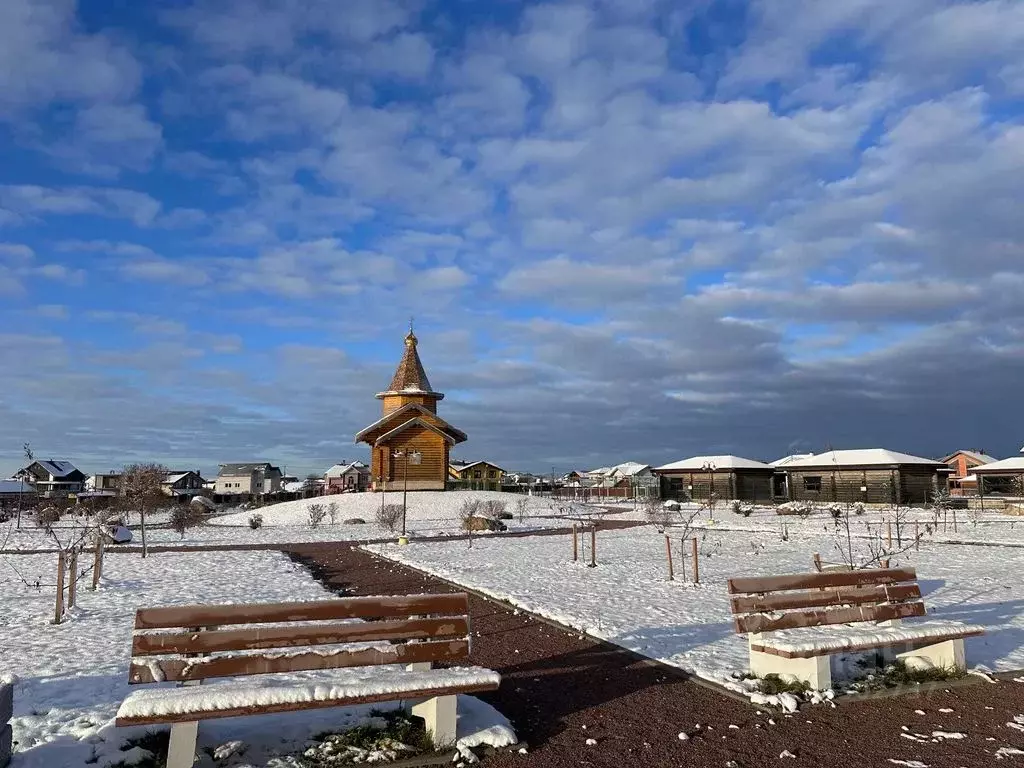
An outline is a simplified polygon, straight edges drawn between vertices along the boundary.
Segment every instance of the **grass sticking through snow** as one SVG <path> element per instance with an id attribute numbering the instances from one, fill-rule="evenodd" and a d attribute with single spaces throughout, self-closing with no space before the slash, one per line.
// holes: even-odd
<path id="1" fill-rule="evenodd" d="M 903 660 L 898 660 L 887 665 L 876 673 L 855 679 L 849 686 L 851 690 L 859 692 L 875 691 L 904 686 L 918 685 L 930 682 L 945 682 L 964 678 L 967 673 L 962 667 L 938 667 L 915 669 L 908 667 Z"/>
<path id="2" fill-rule="evenodd" d="M 797 695 L 801 695 L 806 693 L 810 690 L 810 686 L 807 682 L 798 680 L 784 680 L 777 674 L 772 673 L 767 675 L 759 680 L 758 685 L 759 692 L 768 695 L 774 695 L 782 693 L 789 693 Z"/>

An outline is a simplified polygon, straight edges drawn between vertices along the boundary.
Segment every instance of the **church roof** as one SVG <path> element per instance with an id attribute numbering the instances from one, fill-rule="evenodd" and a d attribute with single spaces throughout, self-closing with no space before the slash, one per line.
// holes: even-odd
<path id="1" fill-rule="evenodd" d="M 395 423 L 403 420 L 408 421 L 419 417 L 414 414 L 420 414 L 436 421 L 438 426 L 458 443 L 464 442 L 468 437 L 465 433 L 449 424 L 444 420 L 421 405 L 416 403 L 410 403 L 387 414 L 355 435 L 355 442 L 373 442 L 367 438 L 371 433 L 391 423 Z"/>
<path id="2" fill-rule="evenodd" d="M 388 389 L 382 393 L 378 393 L 377 398 L 387 394 L 426 394 L 436 396 L 439 400 L 442 395 L 433 391 L 417 351 L 418 339 L 411 330 L 404 340 L 405 346 L 403 355 Z"/>

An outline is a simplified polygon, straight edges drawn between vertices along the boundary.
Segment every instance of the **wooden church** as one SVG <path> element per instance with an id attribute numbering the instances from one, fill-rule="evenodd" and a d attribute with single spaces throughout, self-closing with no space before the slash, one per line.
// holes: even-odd
<path id="1" fill-rule="evenodd" d="M 383 415 L 381 419 L 362 430 L 355 436 L 355 441 L 369 444 L 371 452 L 371 480 L 373 490 L 445 490 L 448 475 L 450 448 L 467 440 L 467 435 L 437 416 L 437 404 L 445 395 L 432 390 L 417 350 L 418 340 L 410 327 L 401 361 L 387 390 L 375 396 L 382 401 Z"/>

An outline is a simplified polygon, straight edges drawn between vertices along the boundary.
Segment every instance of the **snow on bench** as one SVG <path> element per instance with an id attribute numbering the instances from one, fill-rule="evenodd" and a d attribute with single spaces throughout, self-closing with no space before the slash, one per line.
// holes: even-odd
<path id="1" fill-rule="evenodd" d="M 117 726 L 172 724 L 167 768 L 186 768 L 193 764 L 200 720 L 399 700 L 420 701 L 412 707 L 413 714 L 422 717 L 436 746 L 449 746 L 456 740 L 456 694 L 497 690 L 501 676 L 479 667 L 430 668 L 433 662 L 457 662 L 470 656 L 470 629 L 467 594 L 380 596 L 291 603 L 193 606 L 140 609 L 136 614 L 129 684 L 176 682 L 186 687 L 139 690 L 129 695 L 118 709 Z M 266 675 L 338 669 L 326 680 L 283 681 Z M 248 678 L 244 681 L 194 687 L 214 678 Z"/>
<path id="2" fill-rule="evenodd" d="M 736 633 L 748 635 L 751 671 L 760 678 L 768 674 L 791 675 L 819 689 L 831 687 L 831 655 L 903 646 L 903 650 L 895 655 L 911 664 L 963 668 L 966 664 L 963 638 L 983 634 L 984 629 L 955 622 L 931 621 L 902 624 L 900 620 L 927 615 L 913 568 L 893 568 L 783 575 L 771 577 L 735 579 L 728 581 L 732 602 Z"/>

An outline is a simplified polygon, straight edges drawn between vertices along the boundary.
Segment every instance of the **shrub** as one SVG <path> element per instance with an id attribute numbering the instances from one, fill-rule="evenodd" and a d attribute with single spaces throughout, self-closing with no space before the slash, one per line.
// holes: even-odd
<path id="1" fill-rule="evenodd" d="M 60 520 L 60 510 L 55 506 L 51 505 L 47 505 L 38 508 L 35 513 L 35 519 L 37 526 L 45 529 L 48 534 L 51 530 L 53 525 Z"/>
<path id="2" fill-rule="evenodd" d="M 828 512 L 833 518 L 837 520 L 843 516 L 844 510 L 842 506 L 838 504 L 832 504 L 827 507 Z"/>
<path id="3" fill-rule="evenodd" d="M 779 505 L 776 509 L 777 514 L 782 515 L 795 515 L 805 517 L 811 515 L 814 511 L 815 507 L 811 502 L 801 501 L 791 501 Z"/>
<path id="4" fill-rule="evenodd" d="M 338 502 L 332 501 L 327 504 L 327 512 L 330 519 L 331 525 L 336 525 L 338 512 L 339 512 L 339 507 Z"/>
<path id="5" fill-rule="evenodd" d="M 733 500 L 730 505 L 733 512 L 744 517 L 749 517 L 754 510 L 753 506 L 740 500 Z"/>
<path id="6" fill-rule="evenodd" d="M 477 516 L 481 509 L 481 501 L 474 499 L 466 499 L 461 502 L 458 512 L 459 517 L 463 522 L 473 517 Z"/>
<path id="7" fill-rule="evenodd" d="M 174 530 L 183 538 L 187 529 L 196 525 L 202 520 L 202 509 L 197 506 L 190 505 L 179 505 L 172 509 L 170 517 L 170 526 Z"/>
<path id="8" fill-rule="evenodd" d="M 769 695 L 784 693 L 790 693 L 799 695 L 806 693 L 810 690 L 810 686 L 806 681 L 796 680 L 785 680 L 775 673 L 771 673 L 762 678 L 758 683 L 758 688 L 759 692 Z"/>
<path id="9" fill-rule="evenodd" d="M 376 511 L 375 519 L 378 525 L 390 532 L 395 532 L 402 517 L 403 507 L 399 504 L 385 504 Z"/>
<path id="10" fill-rule="evenodd" d="M 250 516 L 248 522 L 251 529 L 255 530 L 261 528 L 263 525 L 263 518 L 262 514 L 257 513 Z"/>
<path id="11" fill-rule="evenodd" d="M 529 500 L 526 498 L 521 498 L 516 501 L 516 514 L 520 523 L 524 522 L 529 504 Z"/>
<path id="12" fill-rule="evenodd" d="M 862 502 L 856 502 L 853 506 L 854 513 L 858 516 L 865 514 L 865 504 Z"/>
<path id="13" fill-rule="evenodd" d="M 327 514 L 327 510 L 324 504 L 320 503 L 312 503 L 308 507 L 309 524 L 311 528 L 317 528 L 322 522 Z"/>
<path id="14" fill-rule="evenodd" d="M 480 502 L 479 508 L 479 514 L 493 519 L 511 519 L 511 515 L 506 512 L 506 502 L 498 500 L 487 500 Z"/>

